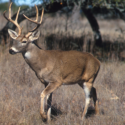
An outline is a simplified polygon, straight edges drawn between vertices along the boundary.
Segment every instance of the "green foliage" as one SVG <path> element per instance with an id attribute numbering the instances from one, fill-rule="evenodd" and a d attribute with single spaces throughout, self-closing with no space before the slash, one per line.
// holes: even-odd
<path id="1" fill-rule="evenodd" d="M 5 3 L 1 3 L 0 6 L 0 11 L 4 11 L 8 9 L 8 3 L 7 2 Z"/>
<path id="2" fill-rule="evenodd" d="M 52 4 L 54 1 L 55 0 L 51 0 Z"/>
<path id="3" fill-rule="evenodd" d="M 62 0 L 59 2 L 63 2 L 61 3 L 66 2 L 69 4 L 72 3 L 76 3 L 80 5 L 81 7 L 81 5 L 83 6 L 86 5 L 84 6 L 88 5 L 91 5 L 92 7 L 99 6 L 99 7 L 104 6 L 110 8 L 115 6 L 118 7 L 120 6 L 121 8 L 121 6 L 124 7 L 125 7 L 125 0 Z M 41 0 L 43 4 L 44 3 L 53 3 L 58 1 L 56 0 L 48 0 L 44 1 L 46 0 Z"/>
<path id="4" fill-rule="evenodd" d="M 8 10 L 9 4 L 8 2 L 4 2 L 6 3 L 1 3 L 0 6 L 0 11 L 5 12 L 3 11 Z M 12 9 L 14 12 L 18 12 L 17 11 L 19 7 L 18 5 L 17 7 L 17 5 L 13 3 L 12 5 Z M 28 8 L 30 6 L 22 5 L 21 8 L 22 9 Z"/>

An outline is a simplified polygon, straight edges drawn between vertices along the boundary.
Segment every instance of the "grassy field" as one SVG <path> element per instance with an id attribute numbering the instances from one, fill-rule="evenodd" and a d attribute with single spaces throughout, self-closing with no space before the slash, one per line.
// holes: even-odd
<path id="1" fill-rule="evenodd" d="M 84 106 L 85 101 L 84 100 L 85 98 L 83 90 L 77 85 L 66 86 L 62 86 L 54 92 L 52 106 L 53 104 L 53 114 L 52 125 L 83 125 L 81 124 L 89 125 L 93 124 L 98 125 L 121 125 L 125 124 L 125 90 L 124 92 L 125 86 L 125 63 L 116 61 L 108 61 L 106 62 L 102 62 L 100 71 L 94 84 L 97 90 L 99 102 L 100 115 L 98 116 L 94 115 L 93 102 L 89 105 L 88 116 L 83 123 L 81 120 L 81 117 Z M 0 68 L 0 89 L 1 87 L 0 94 L 0 125 L 17 125 L 15 124 L 23 125 L 34 125 L 47 124 L 41 121 L 41 117 L 39 112 L 40 102 L 40 94 L 44 88 L 44 87 L 36 77 L 34 73 L 25 62 L 21 54 L 18 54 L 13 56 L 8 53 L 8 49 L 1 55 Z"/>
<path id="2" fill-rule="evenodd" d="M 87 118 L 83 121 L 81 121 L 81 117 L 85 102 L 85 98 L 84 91 L 77 85 L 66 86 L 62 86 L 57 90 L 53 94 L 52 108 L 53 116 L 51 124 L 54 125 L 93 125 L 91 124 L 98 125 L 125 125 L 125 63 L 115 60 L 110 60 L 110 59 L 105 62 L 101 62 L 101 68 L 94 84 L 94 86 L 97 90 L 98 100 L 99 98 L 99 103 L 100 115 L 96 116 L 94 113 L 93 104 L 92 100 L 89 108 Z M 17 54 L 13 56 L 9 54 L 8 49 L 8 45 L 5 50 L 0 48 L 0 125 L 41 125 L 47 124 L 42 121 L 39 111 L 40 105 L 40 94 L 44 88 L 44 85 L 40 83 L 35 74 L 29 67 L 25 62 L 21 54 Z M 53 19 L 50 16 L 49 20 L 46 15 L 43 26 L 41 29 L 42 34 L 48 34 L 51 32 L 56 33 L 61 32 L 66 33 L 73 33 L 77 36 L 81 35 L 84 33 L 91 35 L 92 31 L 86 19 L 83 22 L 82 19 L 78 22 L 76 22 L 80 25 L 76 28 L 75 22 L 69 20 L 68 27 L 68 31 L 65 31 L 65 24 L 66 26 L 65 18 L 64 21 L 62 15 L 60 23 L 60 18 L 57 13 L 57 18 Z M 119 36 L 124 34 L 116 31 L 116 29 L 124 28 L 124 23 L 120 20 L 111 20 L 107 21 L 103 20 L 99 20 L 100 30 L 102 35 L 104 36 L 102 40 L 107 39 L 111 41 L 118 40 Z M 24 27 L 30 27 L 30 23 L 29 25 L 25 21 L 20 24 Z M 0 21 L 4 22 L 0 24 L 1 29 L 5 24 L 5 20 L 1 17 Z M 23 32 L 27 32 L 27 29 L 23 28 Z M 50 22 L 54 25 L 49 26 Z M 75 18 L 77 17 L 72 17 L 71 20 Z M 3 15 L 1 13 L 0 17 Z"/>

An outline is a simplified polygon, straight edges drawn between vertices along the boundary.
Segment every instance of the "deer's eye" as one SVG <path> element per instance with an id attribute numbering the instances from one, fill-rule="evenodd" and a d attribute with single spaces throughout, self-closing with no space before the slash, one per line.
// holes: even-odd
<path id="1" fill-rule="evenodd" d="M 22 41 L 22 43 L 26 43 L 26 41 Z"/>

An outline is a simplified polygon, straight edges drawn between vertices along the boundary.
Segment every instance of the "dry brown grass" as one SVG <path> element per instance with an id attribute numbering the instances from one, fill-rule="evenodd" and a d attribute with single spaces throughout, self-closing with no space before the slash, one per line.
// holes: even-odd
<path id="1" fill-rule="evenodd" d="M 94 84 L 97 90 L 99 102 L 100 115 L 98 116 L 94 115 L 93 102 L 91 102 L 88 112 L 88 116 L 82 123 L 81 119 L 81 115 L 83 110 L 84 104 L 84 93 L 82 89 L 77 85 L 66 86 L 62 86 L 54 92 L 53 97 L 53 111 L 55 112 L 52 121 L 51 125 L 83 125 L 81 124 L 88 125 L 92 124 L 97 125 L 121 125 L 125 124 L 125 90 L 124 92 L 125 86 L 125 62 L 115 62 L 111 61 L 109 62 L 104 62 L 101 64 L 101 68 L 98 76 Z M 13 56 L 8 53 L 8 49 L 1 55 L 0 64 L 0 125 L 13 125 L 17 124 L 22 125 L 34 125 L 47 124 L 42 121 L 39 113 L 40 101 L 40 94 L 44 88 L 44 87 L 36 77 L 34 73 L 25 62 L 21 54 L 18 54 Z M 114 97 L 114 94 L 120 98 L 117 101 L 110 98 Z"/>

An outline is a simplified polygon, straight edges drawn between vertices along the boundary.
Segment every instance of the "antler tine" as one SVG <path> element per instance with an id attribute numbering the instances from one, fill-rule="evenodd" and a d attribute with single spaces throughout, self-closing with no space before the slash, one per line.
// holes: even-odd
<path id="1" fill-rule="evenodd" d="M 43 8 L 41 16 L 40 25 L 42 22 L 42 20 L 44 12 L 44 8 Z"/>
<path id="2" fill-rule="evenodd" d="M 6 11 L 4 11 L 3 15 L 5 18 L 6 19 L 16 25 L 19 31 L 18 34 L 18 36 L 21 35 L 21 30 L 22 30 L 17 21 L 18 19 L 19 14 L 20 10 L 20 7 L 19 7 L 16 17 L 15 21 L 11 19 L 11 9 L 12 3 L 11 1 L 9 8 L 9 18 L 5 17 L 7 16 L 5 15 Z"/>
<path id="3" fill-rule="evenodd" d="M 39 28 L 40 24 L 41 26 L 43 16 L 44 10 L 43 8 L 42 12 L 40 22 L 38 22 L 36 27 L 32 30 L 29 32 L 32 32 Z"/>
<path id="4" fill-rule="evenodd" d="M 16 17 L 15 21 L 17 24 L 18 15 L 19 17 L 20 8 L 21 7 L 19 7 Z"/>
<path id="5" fill-rule="evenodd" d="M 36 12 L 36 20 L 34 21 L 38 21 L 38 9 L 36 5 L 35 4 Z"/>
<path id="6" fill-rule="evenodd" d="M 36 20 L 33 20 L 29 18 L 25 15 L 23 14 L 24 17 L 28 20 L 38 25 L 34 28 L 34 29 L 29 32 L 31 32 L 36 31 L 34 30 L 39 29 L 37 28 L 41 25 L 44 11 L 44 8 L 42 11 L 40 22 L 38 22 L 38 9 L 36 5 L 35 4 L 36 10 Z"/>
<path id="7" fill-rule="evenodd" d="M 9 8 L 9 19 L 11 19 L 11 9 L 12 3 L 11 1 Z"/>
<path id="8" fill-rule="evenodd" d="M 29 18 L 25 15 L 23 14 L 24 17 L 28 20 L 35 23 L 35 24 L 39 24 L 38 19 L 38 9 L 36 5 L 35 4 L 36 10 L 36 20 L 33 20 Z"/>
<path id="9" fill-rule="evenodd" d="M 3 13 L 4 18 L 9 21 L 7 17 L 5 15 L 6 11 L 6 9 Z"/>

